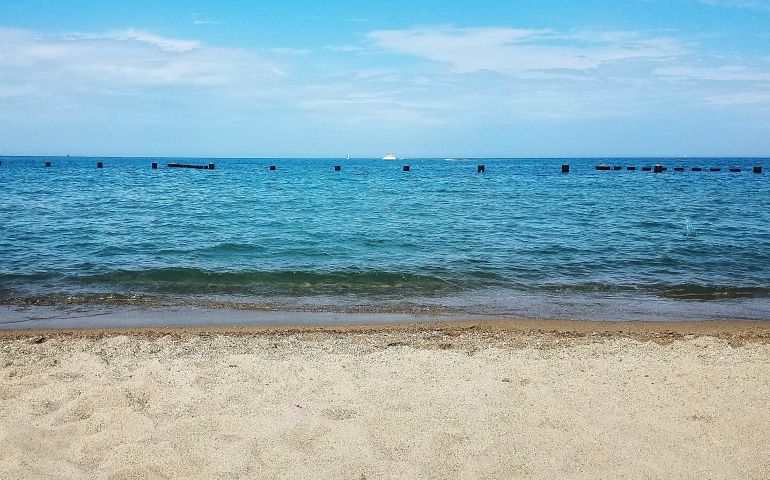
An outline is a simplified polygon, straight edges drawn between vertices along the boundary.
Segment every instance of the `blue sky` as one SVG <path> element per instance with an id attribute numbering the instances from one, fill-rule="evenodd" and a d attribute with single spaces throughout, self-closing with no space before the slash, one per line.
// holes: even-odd
<path id="1" fill-rule="evenodd" d="M 699 155 L 770 156 L 770 0 L 502 1 L 429 1 L 415 2 L 304 1 L 134 2 L 0 0 L 0 154 L 25 155 L 308 156 L 379 156 L 392 150 L 401 156 L 656 156 Z"/>

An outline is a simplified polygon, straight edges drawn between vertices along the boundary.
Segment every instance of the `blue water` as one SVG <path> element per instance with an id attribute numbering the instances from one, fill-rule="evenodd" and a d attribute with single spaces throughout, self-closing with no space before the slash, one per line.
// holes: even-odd
<path id="1" fill-rule="evenodd" d="M 770 318 L 770 161 L 766 159 L 419 159 L 388 161 L 369 159 L 169 159 L 139 158 L 0 157 L 0 305 L 91 303 L 160 304 L 192 303 L 255 305 L 267 308 L 394 311 L 435 310 L 553 317 L 664 318 Z M 169 163 L 216 164 L 214 171 L 167 168 Z M 641 172 L 641 167 L 658 163 L 668 166 L 665 173 Z M 624 166 L 622 171 L 595 171 L 598 163 Z M 765 167 L 762 175 L 750 172 L 754 164 Z M 571 165 L 570 174 L 559 173 L 563 162 Z M 485 164 L 486 173 L 476 173 L 477 164 Z M 706 167 L 703 172 L 688 171 L 693 166 Z M 688 167 L 686 172 L 673 172 L 675 166 Z M 728 172 L 729 167 L 742 167 L 741 173 Z"/>

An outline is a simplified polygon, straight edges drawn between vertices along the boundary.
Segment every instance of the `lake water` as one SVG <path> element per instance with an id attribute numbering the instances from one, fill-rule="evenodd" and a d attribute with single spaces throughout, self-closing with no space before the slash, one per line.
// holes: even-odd
<path id="1" fill-rule="evenodd" d="M 643 319 L 770 318 L 770 161 L 764 159 L 415 159 L 392 161 L 369 159 L 211 159 L 0 157 L 0 304 L 17 309 L 32 305 L 198 305 L 265 309 L 394 312 L 448 312 L 598 319 Z M 168 162 L 217 165 L 213 170 L 167 168 Z M 595 164 L 623 165 L 623 170 L 596 171 Z M 658 163 L 669 167 L 663 174 L 640 169 Z M 754 164 L 765 167 L 762 175 L 750 172 Z M 570 173 L 560 173 L 564 163 L 570 164 Z M 486 166 L 485 173 L 477 173 L 478 163 Z"/>

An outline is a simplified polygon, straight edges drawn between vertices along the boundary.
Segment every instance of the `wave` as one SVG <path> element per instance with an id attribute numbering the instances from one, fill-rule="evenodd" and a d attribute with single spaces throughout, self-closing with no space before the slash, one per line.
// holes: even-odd
<path id="1" fill-rule="evenodd" d="M 158 253 L 165 254 L 211 254 L 234 253 L 255 253 L 267 251 L 266 247 L 258 245 L 227 242 L 201 248 L 185 248 L 181 247 L 160 249 Z"/>
<path id="2" fill-rule="evenodd" d="M 40 297 L 52 298 L 63 303 L 77 303 L 79 296 L 104 295 L 100 303 L 143 303 L 135 301 L 136 297 L 159 295 L 195 296 L 238 295 L 264 297 L 287 297 L 351 295 L 376 298 L 381 296 L 408 299 L 418 297 L 441 297 L 460 293 L 469 294 L 486 289 L 495 289 L 513 297 L 521 293 L 565 296 L 574 295 L 596 295 L 655 296 L 675 301 L 680 300 L 714 301 L 747 298 L 770 298 L 770 287 L 751 285 L 734 285 L 685 283 L 623 284 L 608 282 L 562 283 L 540 283 L 529 274 L 524 281 L 522 272 L 481 269 L 460 271 L 444 268 L 436 268 L 413 271 L 391 271 L 348 269 L 332 271 L 222 271 L 189 267 L 171 267 L 139 270 L 118 270 L 92 275 L 75 275 L 58 272 L 24 274 L 0 274 L 0 303 L 24 303 Z"/>
<path id="3" fill-rule="evenodd" d="M 550 293 L 575 294 L 643 294 L 657 296 L 673 300 L 724 300 L 746 298 L 755 298 L 770 297 L 770 288 L 753 286 L 741 286 L 709 285 L 689 283 L 681 284 L 654 284 L 638 285 L 616 284 L 597 282 L 589 282 L 581 284 L 566 284 L 562 285 L 554 284 L 542 285 L 528 289 L 532 291 L 542 290 Z"/>
<path id="4" fill-rule="evenodd" d="M 770 288 L 764 287 L 732 287 L 721 285 L 710 285 L 685 284 L 663 289 L 659 292 L 663 297 L 671 299 L 712 300 L 747 298 L 757 298 L 770 296 Z"/>
<path id="5" fill-rule="evenodd" d="M 138 306 L 147 307 L 168 306 L 169 302 L 156 296 L 139 294 L 122 294 L 116 293 L 84 294 L 51 293 L 40 295 L 5 295 L 0 292 L 0 304 L 25 307 L 30 306 L 78 306 L 82 305 L 89 306 L 94 305 L 117 306 Z"/>
<path id="6" fill-rule="evenodd" d="M 132 290 L 142 290 L 159 293 L 198 294 L 282 294 L 299 295 L 355 293 L 360 294 L 373 294 L 404 293 L 421 295 L 446 293 L 458 290 L 458 285 L 438 277 L 407 272 L 369 271 L 352 270 L 324 272 L 301 271 L 215 271 L 196 268 L 163 268 L 136 271 L 122 270 L 97 275 L 78 277 L 76 281 L 82 285 L 107 285 Z"/>

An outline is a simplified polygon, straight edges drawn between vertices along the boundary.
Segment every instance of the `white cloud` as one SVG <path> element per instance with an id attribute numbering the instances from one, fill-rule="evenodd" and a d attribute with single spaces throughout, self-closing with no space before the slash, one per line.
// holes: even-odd
<path id="1" fill-rule="evenodd" d="M 667 59 L 684 54 L 687 50 L 683 43 L 668 37 L 652 37 L 630 32 L 559 32 L 547 29 L 535 30 L 491 27 L 473 28 L 460 28 L 449 26 L 439 26 L 402 30 L 381 30 L 370 32 L 367 37 L 379 48 L 388 52 L 403 54 L 447 64 L 453 71 L 462 73 L 486 70 L 512 75 L 533 71 L 552 70 L 571 70 L 584 71 L 594 69 L 611 62 L 637 59 Z"/>
<path id="2" fill-rule="evenodd" d="M 117 118 L 111 143 L 125 142 L 124 131 L 131 130 L 158 135 L 157 145 L 168 145 L 168 150 L 197 142 L 198 148 L 215 149 L 207 141 L 221 141 L 216 148 L 231 148 L 229 141 L 239 141 L 246 149 L 255 143 L 300 146 L 310 136 L 323 144 L 337 139 L 345 146 L 352 136 L 364 146 L 378 136 L 387 139 L 409 137 L 418 145 L 427 136 L 443 133 L 449 141 L 459 132 L 475 129 L 483 139 L 486 131 L 514 125 L 524 128 L 532 122 L 573 127 L 596 123 L 602 119 L 657 118 L 692 107 L 702 111 L 704 107 L 739 112 L 764 111 L 770 95 L 768 60 L 739 54 L 719 56 L 705 52 L 704 47 L 658 33 L 603 31 L 434 26 L 400 30 L 375 30 L 349 45 L 307 49 L 265 45 L 251 49 L 218 47 L 198 40 L 170 38 L 138 28 L 98 33 L 43 34 L 37 31 L 0 28 L 0 120 L 1 132 L 13 132 L 18 118 L 29 119 L 30 125 L 48 125 L 52 135 L 70 126 L 76 135 Z M 174 145 L 158 132 L 160 128 L 186 140 Z M 10 138 L 26 132 L 19 126 Z"/>
<path id="3" fill-rule="evenodd" d="M 192 16 L 193 22 L 191 22 L 195 25 L 213 25 L 220 24 L 223 22 L 212 20 L 206 19 L 201 17 L 201 15 L 197 13 L 194 13 L 190 16 Z"/>
<path id="4" fill-rule="evenodd" d="M 200 42 L 195 40 L 183 40 L 166 38 L 149 32 L 133 29 L 113 32 L 105 36 L 105 38 L 113 38 L 118 40 L 139 42 L 156 46 L 163 50 L 174 52 L 186 52 L 200 46 Z"/>
<path id="5" fill-rule="evenodd" d="M 172 39 L 146 32 L 132 29 L 104 34 L 43 35 L 34 31 L 0 28 L 0 70 L 7 73 L 0 77 L 0 86 L 23 85 L 34 87 L 37 93 L 60 95 L 69 90 L 109 93 L 128 88 L 141 88 L 169 86 L 223 87 L 270 79 L 280 75 L 282 70 L 274 63 L 259 57 L 252 52 L 239 49 L 206 46 L 197 41 Z"/>
<path id="6" fill-rule="evenodd" d="M 652 73 L 665 77 L 669 77 L 679 79 L 688 79 L 718 81 L 746 81 L 750 82 L 761 81 L 770 81 L 770 72 L 766 71 L 758 71 L 742 65 L 729 65 L 731 66 L 709 67 L 676 66 L 656 68 Z"/>

